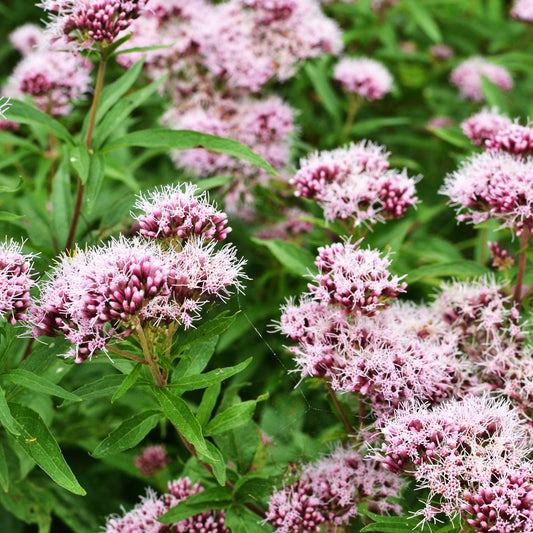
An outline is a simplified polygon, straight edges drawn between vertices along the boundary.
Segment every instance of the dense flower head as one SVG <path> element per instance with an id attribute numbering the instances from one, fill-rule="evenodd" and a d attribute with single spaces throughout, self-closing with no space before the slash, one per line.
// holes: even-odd
<path id="1" fill-rule="evenodd" d="M 462 62 L 451 72 L 450 81 L 459 88 L 461 96 L 466 99 L 480 102 L 484 100 L 481 82 L 483 75 L 506 92 L 511 90 L 513 86 L 512 78 L 506 68 L 489 62 L 484 57 L 472 57 Z"/>
<path id="2" fill-rule="evenodd" d="M 388 257 L 382 257 L 378 250 L 370 249 L 364 250 L 358 248 L 358 243 L 345 242 L 319 248 L 315 264 L 319 271 L 309 289 L 316 299 L 328 304 L 338 305 L 348 314 L 373 316 L 380 310 L 386 307 L 389 303 L 397 298 L 398 294 L 404 291 L 407 285 L 396 275 L 392 276 L 388 270 L 390 263 Z"/>
<path id="3" fill-rule="evenodd" d="M 300 161 L 300 168 L 289 182 L 297 188 L 295 195 L 316 199 L 323 209 L 327 220 L 352 218 L 355 225 L 365 222 L 370 224 L 388 219 L 401 217 L 409 207 L 415 205 L 417 201 L 414 179 L 409 177 L 406 172 L 389 169 L 388 154 L 383 147 L 363 140 L 362 142 L 333 150 L 313 153 Z"/>
<path id="4" fill-rule="evenodd" d="M 457 206 L 457 217 L 459 221 L 470 221 L 477 224 L 491 218 L 498 220 L 518 235 L 520 235 L 524 227 L 533 228 L 533 160 L 529 158 L 517 158 L 505 152 L 497 152 L 489 151 L 481 154 L 476 154 L 461 164 L 460 168 L 446 177 L 441 193 L 449 196 L 451 204 Z"/>
<path id="5" fill-rule="evenodd" d="M 446 60 L 450 59 L 454 56 L 454 52 L 452 48 L 445 44 L 436 44 L 431 46 L 429 50 L 432 56 L 438 59 L 442 60 Z"/>
<path id="6" fill-rule="evenodd" d="M 167 454 L 166 449 L 163 445 L 153 445 L 143 449 L 142 453 L 134 457 L 135 465 L 142 474 L 149 477 L 153 475 L 156 471 L 164 469 L 171 461 Z"/>
<path id="7" fill-rule="evenodd" d="M 399 507 L 389 502 L 387 498 L 396 496 L 401 488 L 401 480 L 386 471 L 378 461 L 364 458 L 364 450 L 357 450 L 349 448 L 338 447 L 329 454 L 312 463 L 303 465 L 296 481 L 289 486 L 277 490 L 271 495 L 266 521 L 272 525 L 277 533 L 301 533 L 309 531 L 322 531 L 325 526 L 329 532 L 346 523 L 357 514 L 357 505 L 365 501 L 373 511 L 380 512 L 399 511 Z"/>
<path id="8" fill-rule="evenodd" d="M 188 328 L 196 318 L 203 304 L 216 299 L 225 299 L 233 287 L 240 289 L 241 268 L 244 262 L 237 259 L 235 249 L 228 245 L 218 250 L 214 249 L 216 242 L 205 243 L 201 240 L 189 240 L 179 252 L 171 248 L 163 250 L 156 243 L 138 239 L 128 240 L 121 238 L 102 246 L 76 252 L 73 256 L 63 255 L 42 291 L 39 305 L 32 310 L 33 336 L 65 336 L 74 346 L 67 354 L 80 362 L 92 356 L 99 350 L 103 350 L 112 339 L 120 340 L 142 325 L 177 322 Z"/>
<path id="9" fill-rule="evenodd" d="M 22 253 L 22 245 L 13 241 L 6 241 L 0 244 L 0 317 L 5 318 L 12 324 L 27 318 L 25 312 L 31 304 L 30 290 L 35 283 L 32 278 L 32 255 Z"/>
<path id="10" fill-rule="evenodd" d="M 385 442 L 382 447 L 382 460 L 389 471 L 412 474 L 420 485 L 431 489 L 427 504 L 429 511 L 425 516 L 432 516 L 432 509 L 452 515 L 461 513 L 476 532 L 531 531 L 533 514 L 530 509 L 533 502 L 532 465 L 526 459 L 526 446 L 527 438 L 524 424 L 520 420 L 518 414 L 507 401 L 495 400 L 485 396 L 469 396 L 462 400 L 452 400 L 431 409 L 419 404 L 406 404 L 382 429 Z"/>
<path id="11" fill-rule="evenodd" d="M 509 127 L 512 123 L 509 117 L 500 113 L 498 109 L 494 107 L 490 109 L 485 108 L 466 119 L 461 124 L 461 128 L 464 134 L 471 140 L 474 145 L 480 146 L 485 145 L 485 142 L 501 130 Z"/>
<path id="12" fill-rule="evenodd" d="M 132 20 L 137 19 L 149 0 L 42 0 L 40 7 L 52 13 L 49 26 L 52 33 L 58 37 L 62 37 L 67 41 L 86 48 L 98 45 L 107 46 L 116 40 L 118 35 L 129 26 Z"/>
<path id="13" fill-rule="evenodd" d="M 168 492 L 159 497 L 152 489 L 147 489 L 146 497 L 141 496 L 141 502 L 130 511 L 124 512 L 122 516 L 112 515 L 108 518 L 104 529 L 105 533 L 190 533 L 198 531 L 204 533 L 229 533 L 229 529 L 225 527 L 224 519 L 225 515 L 224 511 L 207 511 L 170 525 L 166 525 L 157 521 L 158 518 L 180 502 L 195 494 L 204 491 L 203 487 L 197 482 L 193 485 L 190 479 L 186 477 L 168 483 Z"/>
<path id="14" fill-rule="evenodd" d="M 334 79 L 340 83 L 346 91 L 355 93 L 367 100 L 371 101 L 381 99 L 390 91 L 392 87 L 393 79 L 388 70 L 380 63 L 369 58 L 363 57 L 356 58 L 348 57 L 344 57 L 336 65 L 334 71 Z"/>
<path id="15" fill-rule="evenodd" d="M 503 128 L 497 130 L 487 139 L 486 144 L 489 150 L 498 151 L 504 151 L 517 156 L 533 155 L 533 128 L 526 126 L 522 126 L 516 122 Z"/>
<path id="16" fill-rule="evenodd" d="M 86 59 L 77 54 L 68 54 L 52 49 L 47 50 L 43 48 L 28 53 L 16 66 L 3 91 L 5 95 L 17 98 L 21 98 L 25 94 L 31 96 L 40 110 L 55 116 L 68 114 L 72 108 L 72 103 L 85 98 L 91 87 L 91 72 L 92 64 Z"/>
<path id="17" fill-rule="evenodd" d="M 530 0 L 516 0 L 512 8 L 511 13 L 511 17 L 524 21 L 529 22 L 533 22 L 533 2 Z"/>
<path id="18" fill-rule="evenodd" d="M 8 36 L 11 43 L 23 56 L 31 53 L 37 49 L 47 45 L 47 39 L 42 28 L 32 23 L 27 23 L 17 28 Z"/>
<path id="19" fill-rule="evenodd" d="M 189 183 L 177 186 L 165 186 L 151 192 L 146 196 L 140 195 L 134 207 L 142 212 L 136 216 L 140 226 L 140 233 L 146 238 L 162 240 L 175 240 L 184 241 L 193 237 L 201 237 L 206 240 L 223 241 L 231 230 L 227 225 L 227 215 L 219 210 L 211 203 L 205 193 L 198 194 L 199 190 L 197 186 Z"/>

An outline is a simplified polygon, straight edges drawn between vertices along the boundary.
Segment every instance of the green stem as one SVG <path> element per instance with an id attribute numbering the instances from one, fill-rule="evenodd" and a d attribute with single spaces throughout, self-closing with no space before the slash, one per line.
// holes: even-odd
<path id="1" fill-rule="evenodd" d="M 340 136 L 339 144 L 343 144 L 349 139 L 350 131 L 352 126 L 356 115 L 363 102 L 359 95 L 352 93 L 348 93 L 348 110 L 346 120 Z"/>
<path id="2" fill-rule="evenodd" d="M 106 64 L 106 59 L 104 55 L 100 59 L 93 99 L 90 114 L 88 127 L 85 142 L 87 150 L 90 151 L 90 147 L 95 124 L 97 110 L 102 91 Z M 65 250 L 71 250 L 82 209 L 85 186 L 78 176 L 77 185 L 77 189 L 73 215 L 67 239 L 65 246 Z"/>
<path id="3" fill-rule="evenodd" d="M 167 375 L 162 374 L 157 363 L 157 357 L 154 356 L 151 348 L 147 339 L 142 325 L 138 322 L 136 329 L 138 336 L 139 341 L 141 345 L 145 359 L 151 372 L 155 382 L 158 387 L 166 386 L 167 382 Z"/>
<path id="4" fill-rule="evenodd" d="M 516 304 L 520 304 L 522 300 L 522 288 L 525 272 L 527 260 L 527 249 L 529 240 L 531 233 L 530 229 L 527 227 L 525 227 L 520 235 L 520 247 L 519 266 L 517 278 L 514 290 L 513 299 Z"/>
<path id="5" fill-rule="evenodd" d="M 485 265 L 487 258 L 487 245 L 488 233 L 487 228 L 482 228 L 480 231 L 480 241 L 481 239 L 480 248 L 480 261 L 482 265 Z"/>
<path id="6" fill-rule="evenodd" d="M 124 357 L 138 362 L 144 365 L 148 365 L 149 364 L 146 360 L 142 358 L 120 349 L 113 346 L 107 346 L 107 350 L 108 350 L 118 355 L 120 355 Z"/>
<path id="7" fill-rule="evenodd" d="M 347 430 L 349 434 L 354 434 L 355 432 L 352 426 L 337 397 L 330 384 L 326 382 L 326 387 L 336 409 Z"/>

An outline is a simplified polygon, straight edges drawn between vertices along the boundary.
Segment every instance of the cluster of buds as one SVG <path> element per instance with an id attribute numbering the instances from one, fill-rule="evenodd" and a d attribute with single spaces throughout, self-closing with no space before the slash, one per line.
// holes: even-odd
<path id="1" fill-rule="evenodd" d="M 300 161 L 300 168 L 289 182 L 296 187 L 296 196 L 316 199 L 323 209 L 327 220 L 352 218 L 356 226 L 362 223 L 370 224 L 403 216 L 408 208 L 417 202 L 414 179 L 408 177 L 405 170 L 400 172 L 389 168 L 388 155 L 383 147 L 365 141 L 342 148 L 313 154 Z"/>
<path id="2" fill-rule="evenodd" d="M 510 256 L 507 250 L 500 247 L 498 242 L 488 242 L 493 267 L 499 270 L 507 270 L 513 266 L 514 262 L 514 258 Z"/>
<path id="3" fill-rule="evenodd" d="M 358 503 L 366 502 L 373 511 L 386 512 L 398 512 L 400 507 L 388 501 L 390 497 L 396 496 L 401 488 L 401 481 L 384 469 L 380 463 L 372 459 L 365 459 L 361 450 L 338 447 L 326 456 L 313 463 L 303 465 L 296 481 L 290 485 L 276 491 L 271 495 L 266 521 L 274 527 L 277 533 L 297 533 L 336 529 L 348 523 L 350 519 L 356 515 Z"/>
<path id="4" fill-rule="evenodd" d="M 8 242 L 0 243 L 0 317 L 5 318 L 12 324 L 27 318 L 25 312 L 31 304 L 30 289 L 35 284 L 32 278 L 32 255 L 22 254 L 22 246 L 12 241 Z"/>
<path id="5" fill-rule="evenodd" d="M 498 108 L 484 108 L 479 112 L 474 114 L 461 123 L 461 128 L 463 132 L 471 141 L 474 145 L 481 146 L 485 146 L 485 143 L 500 131 L 505 129 L 512 125 L 510 118 L 500 113 Z"/>
<path id="6" fill-rule="evenodd" d="M 189 477 L 184 477 L 168 483 L 168 492 L 159 497 L 153 490 L 148 489 L 146 496 L 141 497 L 141 502 L 130 511 L 124 513 L 123 516 L 113 515 L 108 518 L 104 529 L 105 533 L 138 533 L 142 532 L 159 533 L 189 533 L 195 531 L 209 533 L 231 533 L 225 525 L 225 511 L 207 511 L 190 517 L 170 525 L 161 524 L 157 519 L 180 502 L 204 490 L 199 481 L 193 485 Z"/>
<path id="7" fill-rule="evenodd" d="M 167 454 L 166 449 L 163 445 L 154 445 L 143 449 L 142 453 L 135 456 L 134 460 L 136 468 L 145 476 L 150 477 L 154 475 L 154 473 L 165 468 L 171 461 Z"/>

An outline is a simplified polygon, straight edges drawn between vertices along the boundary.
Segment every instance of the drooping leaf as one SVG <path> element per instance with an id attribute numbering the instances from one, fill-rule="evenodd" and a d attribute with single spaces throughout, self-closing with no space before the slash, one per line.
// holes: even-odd
<path id="1" fill-rule="evenodd" d="M 252 238 L 252 241 L 261 246 L 265 246 L 283 266 L 289 272 L 298 276 L 304 276 L 308 274 L 310 269 L 312 269 L 314 264 L 314 258 L 310 252 L 295 244 L 279 239 L 264 240 L 262 239 Z"/>
<path id="2" fill-rule="evenodd" d="M 406 279 L 407 283 L 412 283 L 423 278 L 442 277 L 452 276 L 456 277 L 473 276 L 481 276 L 490 272 L 489 269 L 473 261 L 467 260 L 460 261 L 454 261 L 450 262 L 425 265 L 409 272 Z"/>
<path id="3" fill-rule="evenodd" d="M 113 403 L 121 397 L 136 383 L 140 376 L 143 365 L 138 362 L 133 369 L 126 377 L 112 397 L 110 402 Z"/>

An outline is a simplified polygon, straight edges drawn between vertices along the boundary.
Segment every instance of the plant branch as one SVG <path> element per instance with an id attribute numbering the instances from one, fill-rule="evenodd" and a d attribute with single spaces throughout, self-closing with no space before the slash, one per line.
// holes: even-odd
<path id="1" fill-rule="evenodd" d="M 354 429 L 350 423 L 348 418 L 330 384 L 326 382 L 326 387 L 335 407 L 347 430 L 351 434 L 355 433 Z"/>
<path id="2" fill-rule="evenodd" d="M 529 239 L 531 234 L 531 230 L 526 226 L 520 234 L 520 247 L 519 266 L 517 278 L 514 289 L 513 300 L 516 304 L 520 304 L 522 300 L 522 288 L 525 272 L 527 260 L 527 250 Z"/>
<path id="3" fill-rule="evenodd" d="M 138 362 L 144 365 L 149 365 L 148 361 L 142 358 L 120 349 L 113 346 L 107 346 L 107 350 L 108 350 L 118 355 L 120 355 L 124 357 Z"/>

